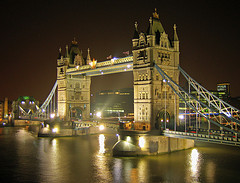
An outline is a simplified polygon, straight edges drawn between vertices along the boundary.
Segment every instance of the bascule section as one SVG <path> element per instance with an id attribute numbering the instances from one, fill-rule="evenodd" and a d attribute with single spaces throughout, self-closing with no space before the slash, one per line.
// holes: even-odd
<path id="1" fill-rule="evenodd" d="M 91 77 L 84 75 L 72 75 L 67 73 L 73 68 L 81 67 L 87 64 L 88 65 L 91 61 L 89 48 L 88 51 L 87 58 L 85 59 L 83 58 L 82 51 L 78 48 L 78 44 L 74 38 L 71 45 L 70 49 L 66 45 L 65 55 L 63 56 L 61 48 L 59 51 L 59 56 L 57 60 L 57 72 L 58 94 L 58 114 L 60 119 L 69 120 L 74 120 L 89 119 L 90 109 L 90 93 Z"/>
<path id="2" fill-rule="evenodd" d="M 134 36 L 132 40 L 133 51 L 133 65 L 134 87 L 134 112 L 135 130 L 149 130 L 165 128 L 176 123 L 179 110 L 179 99 L 165 82 L 167 81 L 163 79 L 154 66 L 155 63 L 160 67 L 177 83 L 179 83 L 179 73 L 178 69 L 179 61 L 179 42 L 176 30 L 176 24 L 173 28 L 173 37 L 171 40 L 165 31 L 159 19 L 159 14 L 155 11 L 152 17 L 150 17 L 147 32 L 138 32 L 138 23 L 135 23 L 135 29 Z"/>

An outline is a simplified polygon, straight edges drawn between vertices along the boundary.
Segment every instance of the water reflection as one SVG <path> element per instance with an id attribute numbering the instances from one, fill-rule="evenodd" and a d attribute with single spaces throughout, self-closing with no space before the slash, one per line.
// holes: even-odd
<path id="1" fill-rule="evenodd" d="M 206 171 L 206 176 L 208 180 L 208 182 L 215 182 L 216 179 L 215 178 L 216 164 L 214 162 L 210 162 L 207 164 Z"/>
<path id="2" fill-rule="evenodd" d="M 44 182 L 54 182 L 59 180 L 63 180 L 63 179 L 60 166 L 63 162 L 61 160 L 59 148 L 59 139 L 51 139 L 45 138 L 47 139 L 41 139 L 41 141 L 39 143 L 40 148 L 38 149 L 39 151 L 39 172 L 41 176 L 41 181 Z"/>
<path id="3" fill-rule="evenodd" d="M 108 157 L 104 155 L 105 151 L 106 151 L 105 146 L 105 136 L 102 134 L 100 134 L 98 138 L 99 140 L 99 149 L 98 153 L 95 156 L 95 158 L 93 162 L 97 172 L 95 175 L 96 182 L 112 182 L 112 178 L 111 171 L 109 167 L 109 161 Z"/>
<path id="4" fill-rule="evenodd" d="M 0 152 L 1 160 L 0 158 L 1 182 L 21 182 L 115 182 L 184 182 L 188 183 L 195 182 L 240 182 L 238 166 L 240 161 L 239 149 L 235 149 L 221 146 L 214 147 L 195 147 L 197 148 L 157 156 L 116 158 L 111 156 L 111 149 L 117 140 L 116 135 L 95 135 L 75 137 L 57 138 L 39 138 L 25 128 L 9 128 L 2 129 L 2 135 L 0 135 L 0 146 L 2 150 Z"/>
<path id="5" fill-rule="evenodd" d="M 131 157 L 133 158 L 127 157 L 129 158 L 114 158 L 113 172 L 113 176 L 114 182 L 129 182 L 133 183 L 144 182 L 149 182 L 148 175 L 149 177 L 148 161 L 147 159 L 143 157 L 139 159 L 140 158 Z"/>
<path id="6" fill-rule="evenodd" d="M 191 159 L 190 163 L 191 167 L 191 173 L 192 177 L 198 177 L 198 172 L 199 174 L 198 170 L 199 166 L 198 162 L 199 164 L 199 154 L 197 150 L 198 149 L 193 149 L 191 153 Z"/>
<path id="7" fill-rule="evenodd" d="M 104 154 L 105 152 L 105 136 L 102 134 L 100 134 L 99 137 L 99 154 Z"/>
<path id="8" fill-rule="evenodd" d="M 189 165 L 190 173 L 190 178 L 188 172 L 187 174 L 187 178 L 185 178 L 189 181 L 187 182 L 199 182 L 200 180 L 199 181 L 200 173 L 200 165 L 201 161 L 200 163 L 201 157 L 200 159 L 200 154 L 197 149 L 192 149 L 191 153 L 188 155 L 190 156 L 188 161 L 190 166 Z"/>

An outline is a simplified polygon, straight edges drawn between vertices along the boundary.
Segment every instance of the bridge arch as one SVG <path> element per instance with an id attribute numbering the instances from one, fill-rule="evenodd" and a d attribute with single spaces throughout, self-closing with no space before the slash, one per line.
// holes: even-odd
<path id="1" fill-rule="evenodd" d="M 157 113 L 155 123 L 155 128 L 158 129 L 165 129 L 165 122 L 166 124 L 166 128 L 169 128 L 170 127 L 172 122 L 173 122 L 174 117 L 172 115 L 171 116 L 169 112 L 164 109 L 163 109 L 158 112 Z"/>
<path id="2" fill-rule="evenodd" d="M 83 109 L 80 107 L 74 107 L 70 109 L 70 116 L 71 120 L 82 120 L 83 116 Z"/>

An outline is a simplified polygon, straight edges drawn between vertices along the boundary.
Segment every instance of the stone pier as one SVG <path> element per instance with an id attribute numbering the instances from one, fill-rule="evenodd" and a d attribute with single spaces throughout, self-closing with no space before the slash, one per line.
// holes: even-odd
<path id="1" fill-rule="evenodd" d="M 114 145 L 113 150 L 113 156 L 129 156 L 150 155 L 155 155 L 177 151 L 187 149 L 194 147 L 194 140 L 175 138 L 167 137 L 160 135 L 154 135 L 142 132 L 138 132 L 128 131 L 129 132 L 124 132 L 119 135 L 119 141 Z"/>

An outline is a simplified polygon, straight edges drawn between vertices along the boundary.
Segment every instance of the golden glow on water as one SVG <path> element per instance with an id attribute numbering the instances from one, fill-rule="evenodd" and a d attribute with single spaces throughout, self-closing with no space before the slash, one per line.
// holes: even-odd
<path id="1" fill-rule="evenodd" d="M 105 136 L 102 134 L 100 134 L 98 138 L 99 140 L 99 150 L 98 154 L 95 155 L 95 163 L 94 163 L 96 167 L 97 174 L 97 180 L 102 180 L 102 182 L 112 182 L 111 179 L 112 179 L 111 172 L 108 165 L 107 156 L 103 154 L 106 152 L 105 145 Z"/>
<path id="2" fill-rule="evenodd" d="M 239 165 L 240 159 L 239 152 L 239 148 L 218 145 L 198 146 L 192 149 L 154 156 L 136 157 L 112 157 L 111 151 L 113 146 L 117 141 L 117 136 L 112 134 L 102 135 L 94 135 L 74 137 L 48 138 L 39 138 L 32 133 L 27 132 L 27 128 L 3 128 L 3 133 L 0 137 L 0 146 L 4 151 L 0 151 L 1 159 L 1 165 L 2 178 L 8 182 L 37 182 L 132 182 L 183 182 L 190 183 L 207 182 L 211 183 L 216 182 L 240 182 L 239 173 Z M 126 145 L 132 145 L 125 141 Z"/>
<path id="3" fill-rule="evenodd" d="M 147 162 L 143 159 L 141 159 L 138 163 L 138 169 L 137 167 L 138 173 L 139 182 L 148 182 L 147 176 L 148 174 L 148 166 Z"/>
<path id="4" fill-rule="evenodd" d="M 45 178 L 40 181 L 44 182 L 46 181 L 48 182 L 52 182 L 61 179 L 61 176 L 60 167 L 59 167 L 61 159 L 59 155 L 59 139 L 47 139 L 47 138 L 41 140 L 39 146 L 40 144 L 41 148 L 39 148 L 39 159 L 40 157 L 39 168 L 40 166 L 39 173 L 46 176 L 43 177 Z"/>
<path id="5" fill-rule="evenodd" d="M 209 182 L 215 182 L 215 178 L 216 164 L 213 162 L 209 162 L 208 164 L 207 162 L 206 173 L 207 177 Z"/>
<path id="6" fill-rule="evenodd" d="M 105 136 L 102 134 L 100 134 L 99 137 L 99 154 L 104 154 L 105 152 Z"/>

